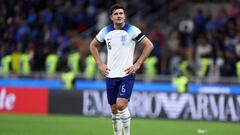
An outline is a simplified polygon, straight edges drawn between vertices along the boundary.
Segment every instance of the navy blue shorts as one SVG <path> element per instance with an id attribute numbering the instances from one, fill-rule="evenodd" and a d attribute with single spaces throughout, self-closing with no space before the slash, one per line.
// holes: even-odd
<path id="1" fill-rule="evenodd" d="M 129 75 L 122 78 L 106 78 L 107 90 L 108 103 L 111 105 L 116 104 L 116 100 L 118 97 L 123 98 L 130 100 L 131 95 L 135 79 L 135 75 L 131 74 L 133 75 Z"/>

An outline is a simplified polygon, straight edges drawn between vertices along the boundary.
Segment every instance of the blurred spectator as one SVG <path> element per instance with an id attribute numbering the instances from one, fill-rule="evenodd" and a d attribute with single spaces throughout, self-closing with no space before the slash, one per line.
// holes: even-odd
<path id="1" fill-rule="evenodd" d="M 29 51 L 31 51 L 27 49 L 23 51 L 22 52 L 20 57 L 19 66 L 20 67 L 19 74 L 22 76 L 29 76 L 31 72 L 31 57 L 32 59 L 31 54 Z"/>
<path id="2" fill-rule="evenodd" d="M 173 87 L 175 88 L 176 92 L 180 93 L 184 93 L 188 92 L 188 88 L 189 80 L 187 76 L 182 72 L 179 72 L 174 78 L 173 76 L 172 83 Z"/>
<path id="3" fill-rule="evenodd" d="M 68 90 L 72 90 L 75 86 L 76 78 L 75 73 L 73 73 L 67 66 L 64 71 L 61 75 L 61 79 L 64 87 L 64 89 Z"/>
<path id="4" fill-rule="evenodd" d="M 181 59 L 180 54 L 180 33 L 177 31 L 173 31 L 169 36 L 168 40 L 167 38 L 168 43 L 169 59 L 169 69 L 170 74 L 176 74 L 176 73 L 178 70 L 178 64 L 179 64 Z"/>
<path id="5" fill-rule="evenodd" d="M 207 76 L 210 66 L 212 63 L 211 55 L 212 49 L 212 45 L 207 42 L 206 37 L 202 35 L 197 38 L 196 55 L 196 61 L 198 66 L 197 73 L 198 77 L 202 78 L 206 76 Z"/>
<path id="6" fill-rule="evenodd" d="M 230 77 L 236 76 L 236 64 L 237 60 L 235 56 L 235 49 L 233 44 L 230 44 L 226 46 L 226 50 L 224 54 L 224 63 L 220 68 L 221 76 Z"/>
<path id="7" fill-rule="evenodd" d="M 103 9 L 99 9 L 99 11 L 97 15 L 97 22 L 96 27 L 97 31 L 104 27 L 105 26 L 106 26 L 109 21 L 107 20 L 109 20 L 107 11 Z"/>
<path id="8" fill-rule="evenodd" d="M 151 55 L 157 58 L 158 59 L 155 63 L 154 65 L 155 65 L 157 69 L 156 73 L 158 72 L 160 74 L 166 74 L 167 72 L 167 54 L 166 49 L 167 49 L 165 36 L 162 32 L 157 29 L 155 29 L 150 32 L 149 37 L 153 44 L 154 48 L 152 51 Z"/>
<path id="9" fill-rule="evenodd" d="M 45 64 L 45 70 L 47 74 L 47 75 L 49 78 L 53 78 L 56 74 L 59 63 L 59 58 L 56 52 L 56 49 L 55 48 L 51 48 L 50 52 L 49 53 L 46 57 Z"/>
<path id="10" fill-rule="evenodd" d="M 92 55 L 89 54 L 85 59 L 85 65 L 86 65 L 84 70 L 84 74 L 85 78 L 89 80 L 94 79 L 95 75 L 98 74 L 97 71 L 97 66 L 94 59 Z"/>
<path id="11" fill-rule="evenodd" d="M 1 69 L 0 67 L 1 71 L 0 69 L 1 72 L 0 72 L 3 76 L 4 77 L 9 77 L 9 74 L 11 70 L 11 65 L 12 59 L 11 55 L 10 55 L 6 53 L 4 53 L 6 54 L 2 56 L 1 61 Z"/>
<path id="12" fill-rule="evenodd" d="M 25 56 L 29 56 L 29 62 L 24 63 L 29 63 L 31 71 L 36 71 L 41 72 L 46 70 L 45 65 L 49 55 L 52 54 L 52 49 L 56 50 L 53 55 L 59 58 L 55 72 L 62 71 L 71 63 L 68 56 L 73 58 L 72 52 L 77 52 L 75 66 L 77 74 L 86 71 L 84 63 L 91 64 L 90 60 L 86 62 L 89 52 L 88 47 L 93 34 L 109 22 L 107 8 L 115 2 L 123 3 L 128 9 L 128 17 L 131 22 L 138 26 L 146 35 L 147 33 L 154 44 L 154 49 L 151 55 L 156 57 L 156 63 L 151 61 L 155 66 L 156 70 L 156 74 L 174 74 L 180 70 L 191 76 L 198 75 L 203 78 L 207 76 L 212 76 L 216 77 L 227 76 L 235 77 L 237 72 L 236 64 L 240 57 L 240 2 L 237 0 L 193 0 L 189 1 L 183 0 L 175 0 L 171 1 L 163 0 L 159 1 L 155 0 L 151 2 L 144 0 L 121 1 L 119 0 L 110 1 L 106 0 L 73 0 L 69 1 L 59 0 L 44 1 L 40 0 L 27 0 L 23 1 L 11 0 L 0 0 L 0 58 L 2 67 L 16 73 L 20 72 L 20 67 L 22 52 L 27 52 Z M 141 68 L 139 72 L 144 73 L 146 66 Z M 192 6 L 197 6 L 197 10 L 190 8 Z M 105 51 L 103 47 L 100 51 Z M 135 57 L 137 57 L 138 48 Z M 10 56 L 5 60 L 6 56 Z M 10 63 L 10 67 L 6 66 Z"/>
<path id="13" fill-rule="evenodd" d="M 157 57 L 155 56 L 149 56 L 144 62 L 144 74 L 146 78 L 144 79 L 146 80 L 150 80 L 157 75 L 157 65 L 156 67 L 157 61 Z"/>

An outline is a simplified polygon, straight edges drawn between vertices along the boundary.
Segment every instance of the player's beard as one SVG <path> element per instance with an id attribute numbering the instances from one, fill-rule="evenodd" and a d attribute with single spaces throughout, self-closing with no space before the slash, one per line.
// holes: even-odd
<path id="1" fill-rule="evenodd" d="M 117 20 L 115 23 L 116 26 L 121 28 L 122 27 L 125 25 L 125 20 L 123 19 L 119 19 L 121 20 Z"/>

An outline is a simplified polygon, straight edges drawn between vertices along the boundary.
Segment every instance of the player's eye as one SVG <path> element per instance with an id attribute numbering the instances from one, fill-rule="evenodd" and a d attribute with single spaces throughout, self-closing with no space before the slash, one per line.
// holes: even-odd
<path id="1" fill-rule="evenodd" d="M 117 12 L 112 15 L 121 15 L 125 13 L 122 12 Z"/>

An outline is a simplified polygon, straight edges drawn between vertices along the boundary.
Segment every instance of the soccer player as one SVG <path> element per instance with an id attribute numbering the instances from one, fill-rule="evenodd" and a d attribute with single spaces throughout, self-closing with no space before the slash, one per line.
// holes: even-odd
<path id="1" fill-rule="evenodd" d="M 130 135 L 130 122 L 131 118 L 130 113 L 127 107 L 129 102 L 133 87 L 135 79 L 135 72 L 139 69 L 141 65 L 151 52 L 153 48 L 151 41 L 136 27 L 125 22 L 126 19 L 125 8 L 118 4 L 114 4 L 110 9 L 110 18 L 113 24 L 103 27 L 100 31 L 92 41 L 90 44 L 90 50 L 96 62 L 101 73 L 106 77 L 107 91 L 107 95 L 108 101 L 111 106 L 112 116 L 112 123 L 115 135 L 122 135 L 122 131 L 124 131 L 124 135 Z M 98 46 L 104 42 L 106 43 L 107 49 L 107 65 L 102 61 L 99 55 Z M 134 64 L 133 61 L 134 51 L 136 43 L 139 43 L 144 46 L 144 48 L 140 56 Z"/>

